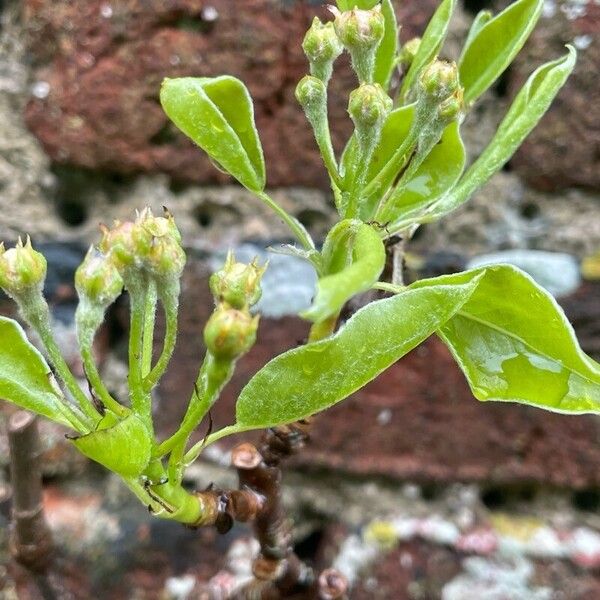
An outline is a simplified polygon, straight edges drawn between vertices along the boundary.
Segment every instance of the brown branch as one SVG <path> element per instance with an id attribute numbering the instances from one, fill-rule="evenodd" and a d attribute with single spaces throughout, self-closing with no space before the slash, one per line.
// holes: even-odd
<path id="1" fill-rule="evenodd" d="M 52 539 L 44 517 L 42 499 L 41 473 L 39 462 L 39 439 L 35 417 L 23 410 L 11 415 L 8 428 L 10 450 L 12 497 L 11 553 L 16 560 L 26 567 L 36 571 L 42 571 L 48 566 L 51 556 Z"/>

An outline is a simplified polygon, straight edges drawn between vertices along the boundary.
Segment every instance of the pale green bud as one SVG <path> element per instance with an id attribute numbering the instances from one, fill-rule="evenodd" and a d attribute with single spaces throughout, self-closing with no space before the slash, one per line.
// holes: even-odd
<path id="1" fill-rule="evenodd" d="M 454 94 L 460 86 L 458 69 L 455 62 L 442 61 L 436 59 L 426 67 L 419 79 L 419 97 L 429 102 L 439 103 Z"/>
<path id="2" fill-rule="evenodd" d="M 225 304 L 220 304 L 215 310 L 204 327 L 204 340 L 207 348 L 215 358 L 223 360 L 234 360 L 248 351 L 255 342 L 259 319 L 259 315 L 252 317 L 247 310 L 239 310 L 229 307 Z"/>
<path id="3" fill-rule="evenodd" d="M 318 78 L 310 75 L 306 75 L 299 82 L 296 87 L 295 94 L 297 100 L 309 116 L 316 111 L 320 111 L 326 108 L 327 94 L 326 88 L 324 82 Z"/>
<path id="4" fill-rule="evenodd" d="M 105 308 L 115 301 L 122 291 L 123 285 L 123 280 L 111 257 L 103 254 L 91 245 L 84 260 L 75 273 L 75 286 L 80 299 L 86 299 L 92 304 Z"/>
<path id="5" fill-rule="evenodd" d="M 463 88 L 459 87 L 452 96 L 449 97 L 440 104 L 438 108 L 438 114 L 443 123 L 448 123 L 448 124 L 457 118 L 463 109 Z"/>
<path id="6" fill-rule="evenodd" d="M 261 279 L 266 269 L 266 265 L 260 267 L 256 259 L 249 264 L 236 262 L 233 253 L 229 252 L 225 263 L 222 269 L 212 274 L 209 281 L 211 291 L 217 302 L 224 302 L 233 308 L 240 309 L 256 304 L 260 298 L 262 292 L 260 284 Z"/>
<path id="7" fill-rule="evenodd" d="M 402 47 L 399 54 L 398 60 L 399 64 L 405 72 L 409 69 L 417 53 L 421 43 L 421 37 L 415 37 L 405 43 Z"/>
<path id="8" fill-rule="evenodd" d="M 33 249 L 28 235 L 25 245 L 20 237 L 15 247 L 5 251 L 4 245 L 0 243 L 0 287 L 10 296 L 15 299 L 19 299 L 30 292 L 41 293 L 47 270 L 47 262 L 43 255 Z"/>
<path id="9" fill-rule="evenodd" d="M 324 24 L 316 17 L 315 17 L 303 40 L 302 47 L 309 61 L 311 74 L 316 77 L 327 83 L 331 76 L 333 63 L 343 51 L 343 47 L 336 34 L 334 28 L 333 23 L 329 22 Z"/>
<path id="10" fill-rule="evenodd" d="M 360 87 L 352 91 L 349 98 L 348 112 L 354 123 L 357 130 L 364 130 L 382 124 L 385 119 L 392 109 L 393 105 L 392 99 L 390 98 L 379 84 L 362 84 Z"/>
<path id="11" fill-rule="evenodd" d="M 353 67 L 356 72 L 360 82 L 371 82 L 376 52 L 385 32 L 385 20 L 381 10 L 381 5 L 376 5 L 373 9 L 365 10 L 355 8 L 349 11 L 341 12 L 334 7 L 330 7 L 331 12 L 335 15 L 334 28 L 338 38 L 351 55 Z"/>
<path id="12" fill-rule="evenodd" d="M 132 266 L 135 262 L 135 250 L 133 238 L 133 230 L 134 226 L 133 222 L 127 221 L 125 222 L 115 221 L 111 230 L 104 225 L 100 225 L 103 236 L 98 246 L 99 250 L 106 255 L 110 254 L 115 260 L 115 265 L 120 268 Z"/>

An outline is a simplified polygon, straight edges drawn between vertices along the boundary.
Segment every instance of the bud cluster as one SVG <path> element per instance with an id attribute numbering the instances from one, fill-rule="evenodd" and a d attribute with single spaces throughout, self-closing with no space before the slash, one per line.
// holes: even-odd
<path id="1" fill-rule="evenodd" d="M 236 262 L 234 255 L 230 252 L 222 269 L 214 273 L 209 280 L 210 289 L 215 299 L 216 307 L 204 328 L 204 340 L 207 348 L 216 359 L 230 361 L 235 360 L 248 351 L 255 342 L 259 319 L 259 315 L 251 316 L 250 307 L 256 304 L 261 296 L 260 282 L 267 265 L 260 267 L 255 259 L 249 264 Z"/>

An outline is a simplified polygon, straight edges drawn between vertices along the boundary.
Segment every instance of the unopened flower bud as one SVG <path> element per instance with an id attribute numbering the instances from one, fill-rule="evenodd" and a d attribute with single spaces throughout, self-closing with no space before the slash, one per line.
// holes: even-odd
<path id="1" fill-rule="evenodd" d="M 115 221 L 112 229 L 110 229 L 102 224 L 101 228 L 103 236 L 98 246 L 99 250 L 104 254 L 108 255 L 109 253 L 116 259 L 115 264 L 120 268 L 131 266 L 135 261 L 135 250 L 133 236 L 134 223 L 127 221 L 125 222 Z"/>
<path id="2" fill-rule="evenodd" d="M 297 100 L 309 117 L 316 111 L 320 111 L 326 109 L 327 93 L 324 82 L 320 79 L 311 75 L 307 75 L 299 81 L 296 87 L 295 94 Z"/>
<path id="3" fill-rule="evenodd" d="M 360 87 L 352 91 L 349 98 L 348 112 L 358 130 L 372 127 L 382 123 L 392 109 L 393 105 L 392 99 L 390 98 L 379 84 L 362 84 Z"/>
<path id="4" fill-rule="evenodd" d="M 416 55 L 421 43 L 421 37 L 415 37 L 405 43 L 402 47 L 399 54 L 398 61 L 404 72 L 408 71 Z"/>
<path id="5" fill-rule="evenodd" d="M 46 260 L 43 255 L 33 249 L 28 236 L 25 244 L 19 239 L 15 247 L 5 251 L 4 245 L 0 243 L 0 286 L 8 295 L 17 300 L 31 292 L 40 293 L 46 276 L 47 268 Z"/>
<path id="6" fill-rule="evenodd" d="M 331 76 L 333 63 L 343 51 L 343 47 L 336 34 L 334 28 L 333 23 L 329 22 L 324 24 L 316 17 L 315 17 L 303 40 L 302 47 L 309 61 L 311 74 L 316 77 L 327 83 Z"/>
<path id="7" fill-rule="evenodd" d="M 457 118 L 463 108 L 463 90 L 460 86 L 454 93 L 454 94 L 441 103 L 438 108 L 438 114 L 443 123 L 448 124 Z"/>
<path id="8" fill-rule="evenodd" d="M 329 8 L 335 16 L 334 27 L 338 38 L 351 55 L 353 66 L 358 76 L 360 82 L 371 82 L 376 52 L 385 32 L 385 21 L 381 9 L 381 5 L 377 5 L 369 11 L 356 8 L 349 11 L 340 12 L 335 7 Z"/>
<path id="9" fill-rule="evenodd" d="M 215 310 L 204 327 L 204 340 L 207 348 L 215 358 L 223 360 L 233 360 L 239 357 L 249 350 L 255 342 L 259 316 L 252 317 L 247 310 L 238 310 L 221 303 Z"/>
<path id="10" fill-rule="evenodd" d="M 222 269 L 212 274 L 209 281 L 211 291 L 217 301 L 226 303 L 233 308 L 240 309 L 256 304 L 260 298 L 262 292 L 260 282 L 267 266 L 260 267 L 255 259 L 249 264 L 236 262 L 234 255 L 230 252 Z"/>
<path id="11" fill-rule="evenodd" d="M 419 80 L 419 92 L 420 96 L 430 102 L 437 103 L 441 102 L 453 94 L 460 87 L 458 69 L 455 62 L 442 61 L 436 59 L 426 67 Z"/>
<path id="12" fill-rule="evenodd" d="M 85 299 L 92 304 L 105 308 L 115 301 L 122 291 L 123 285 L 123 280 L 117 268 L 111 258 L 103 254 L 92 246 L 89 250 L 84 260 L 75 273 L 75 286 L 80 298 Z"/>

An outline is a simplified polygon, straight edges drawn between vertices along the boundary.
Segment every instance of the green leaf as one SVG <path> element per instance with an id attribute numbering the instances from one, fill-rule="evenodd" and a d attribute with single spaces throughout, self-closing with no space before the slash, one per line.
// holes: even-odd
<path id="1" fill-rule="evenodd" d="M 492 19 L 493 15 L 491 11 L 487 10 L 481 10 L 475 17 L 470 28 L 461 53 L 458 63 L 460 64 L 470 45 L 482 28 L 484 26 Z"/>
<path id="2" fill-rule="evenodd" d="M 457 120 L 446 127 L 440 140 L 414 173 L 407 181 L 401 180 L 382 213 L 378 218 L 383 222 L 392 221 L 409 212 L 414 213 L 423 209 L 454 187 L 463 172 L 466 159 L 465 147 L 460 136 L 459 125 Z"/>
<path id="3" fill-rule="evenodd" d="M 379 235 L 372 227 L 357 220 L 344 220 L 337 224 L 330 232 L 325 242 L 322 254 L 323 260 L 322 268 L 325 276 L 319 279 L 316 296 L 311 307 L 301 313 L 301 317 L 314 322 L 320 322 L 337 313 L 350 298 L 357 294 L 367 290 L 378 280 L 385 264 L 385 248 Z"/>
<path id="4" fill-rule="evenodd" d="M 161 88 L 160 99 L 165 112 L 178 128 L 199 146 L 218 164 L 251 191 L 262 191 L 265 186 L 265 167 L 262 149 L 255 126 L 252 100 L 245 85 L 236 78 L 229 76 L 222 76 L 215 78 L 194 78 L 190 77 L 164 80 Z"/>
<path id="5" fill-rule="evenodd" d="M 124 477 L 136 477 L 140 475 L 150 461 L 152 441 L 151 435 L 144 424 L 134 413 L 115 424 L 104 429 L 101 427 L 113 422 L 114 416 L 110 416 L 109 420 L 104 420 L 97 431 L 71 440 L 74 445 L 86 456 L 104 466 L 110 470 Z"/>
<path id="6" fill-rule="evenodd" d="M 510 265 L 484 267 L 463 273 L 418 282 L 410 287 L 424 289 L 454 282 L 459 286 L 478 278 L 479 282 L 477 288 L 460 310 L 442 326 L 439 333 L 450 349 L 466 376 L 474 394 L 478 399 L 517 402 L 565 413 L 600 413 L 600 365 L 583 353 L 578 344 L 574 331 L 554 298 L 525 273 Z"/>
<path id="7" fill-rule="evenodd" d="M 237 428 L 246 429 L 269 427 L 302 419 L 337 403 L 365 385 L 438 329 L 466 302 L 478 284 L 476 278 L 461 285 L 442 285 L 421 289 L 409 289 L 399 295 L 371 303 L 360 310 L 332 337 L 291 350 L 273 359 L 255 375 L 241 392 L 236 406 Z"/>
<path id="8" fill-rule="evenodd" d="M 355 7 L 360 8 L 358 9 L 368 10 L 372 8 L 377 4 L 378 4 L 379 0 L 336 0 L 336 3 L 340 11 L 346 11 L 350 10 Z"/>
<path id="9" fill-rule="evenodd" d="M 381 6 L 385 24 L 384 36 L 378 48 L 375 60 L 374 77 L 374 82 L 379 84 L 387 91 L 389 87 L 390 80 L 395 66 L 396 56 L 398 45 L 398 29 L 396 17 L 391 0 L 383 0 Z"/>
<path id="10" fill-rule="evenodd" d="M 408 71 L 403 80 L 400 92 L 400 97 L 405 101 L 410 92 L 424 67 L 430 63 L 438 54 L 447 34 L 450 20 L 456 4 L 456 0 L 443 0 L 432 17 L 423 35 L 417 52 Z"/>
<path id="11" fill-rule="evenodd" d="M 505 70 L 523 46 L 536 24 L 542 10 L 543 0 L 518 0 L 485 24 L 469 44 L 461 59 L 459 70 L 461 83 L 464 87 L 464 101 L 467 106 L 473 103 Z"/>
<path id="12" fill-rule="evenodd" d="M 576 57 L 576 53 L 573 47 L 567 46 L 568 52 L 565 56 L 541 66 L 532 74 L 518 94 L 489 145 L 475 162 L 470 167 L 454 190 L 434 204 L 430 212 L 429 220 L 433 220 L 454 210 L 469 199 L 473 192 L 484 183 L 507 162 L 525 138 L 540 120 L 574 68 Z"/>
<path id="13" fill-rule="evenodd" d="M 14 320 L 0 316 L 0 398 L 32 412 L 69 427 L 74 427 L 74 423 L 69 419 L 69 409 L 65 406 L 66 401 L 56 383 L 50 368 L 41 354 L 27 339 L 25 333 L 19 324 Z"/>

